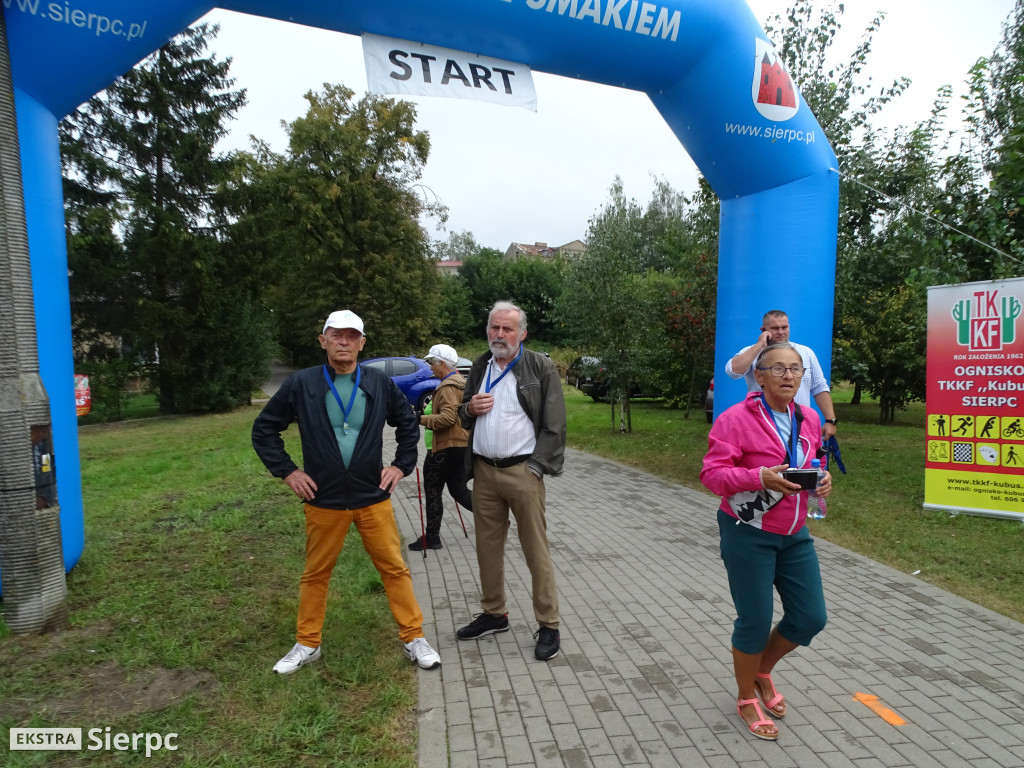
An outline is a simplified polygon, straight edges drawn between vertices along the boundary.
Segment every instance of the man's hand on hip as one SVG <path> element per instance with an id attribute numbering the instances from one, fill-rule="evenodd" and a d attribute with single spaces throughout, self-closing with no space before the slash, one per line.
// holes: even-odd
<path id="1" fill-rule="evenodd" d="M 404 476 L 403 472 L 393 465 L 389 465 L 382 470 L 380 488 L 390 494 Z"/>
<path id="2" fill-rule="evenodd" d="M 318 486 L 309 475 L 300 469 L 296 469 L 290 474 L 282 479 L 299 498 L 305 501 L 309 501 L 313 499 Z"/>

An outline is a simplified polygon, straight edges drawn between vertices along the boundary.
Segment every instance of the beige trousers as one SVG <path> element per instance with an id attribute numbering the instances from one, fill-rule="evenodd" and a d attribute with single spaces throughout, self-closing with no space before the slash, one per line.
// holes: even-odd
<path id="1" fill-rule="evenodd" d="M 481 607 L 484 612 L 496 616 L 507 614 L 504 572 L 504 552 L 511 520 L 510 515 L 515 518 L 518 537 L 532 577 L 532 593 L 535 618 L 541 626 L 557 629 L 559 625 L 558 603 L 555 575 L 546 533 L 544 480 L 536 478 L 529 470 L 526 461 L 507 468 L 497 468 L 474 457 L 473 512 L 481 587 Z"/>

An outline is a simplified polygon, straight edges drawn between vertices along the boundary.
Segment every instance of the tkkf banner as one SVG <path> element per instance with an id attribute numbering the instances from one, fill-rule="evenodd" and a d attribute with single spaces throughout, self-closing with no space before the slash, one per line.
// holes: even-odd
<path id="1" fill-rule="evenodd" d="M 1024 331 L 1021 318 L 1024 301 L 1024 277 L 1015 279 L 930 287 L 928 292 L 925 508 L 1024 519 Z"/>

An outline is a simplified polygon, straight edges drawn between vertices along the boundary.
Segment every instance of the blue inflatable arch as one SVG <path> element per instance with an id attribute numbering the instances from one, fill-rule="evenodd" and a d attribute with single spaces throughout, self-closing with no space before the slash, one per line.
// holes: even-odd
<path id="1" fill-rule="evenodd" d="M 838 196 L 836 158 L 816 120 L 778 63 L 763 30 L 743 0 L 365 0 L 361 3 L 320 0 L 227 0 L 216 7 L 357 35 L 365 32 L 426 43 L 527 64 L 535 70 L 643 91 L 649 96 L 721 200 L 716 350 L 716 410 L 741 399 L 744 389 L 721 373 L 728 358 L 755 339 L 764 311 L 777 307 L 788 311 L 796 339 L 814 348 L 825 370 L 830 370 Z M 75 565 L 85 544 L 73 379 L 72 346 L 57 121 L 216 5 L 198 0 L 163 0 L 151 3 L 122 0 L 3 0 L 14 84 L 39 350 L 39 368 L 50 398 L 66 567 Z M 266 40 L 268 57 L 273 55 L 273 39 Z"/>

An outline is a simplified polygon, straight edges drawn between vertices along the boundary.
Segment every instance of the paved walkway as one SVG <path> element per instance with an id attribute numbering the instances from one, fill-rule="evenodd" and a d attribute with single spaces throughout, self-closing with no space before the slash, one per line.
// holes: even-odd
<path id="1" fill-rule="evenodd" d="M 547 480 L 549 534 L 558 578 L 562 618 L 560 655 L 548 663 L 535 661 L 529 575 L 512 527 L 507 553 L 506 571 L 512 632 L 459 643 L 453 632 L 479 612 L 479 588 L 471 514 L 463 513 L 470 538 L 464 538 L 451 498 L 446 496 L 442 550 L 407 557 L 427 621 L 424 629 L 444 660 L 440 673 L 420 670 L 419 764 L 421 768 L 525 766 L 709 766 L 878 767 L 967 766 L 985 768 L 1024 766 L 1024 626 L 901 573 L 821 540 L 817 541 L 830 615 L 829 625 L 809 649 L 800 649 L 779 663 L 774 679 L 790 704 L 777 744 L 755 739 L 744 731 L 735 710 L 729 639 L 733 614 L 717 543 L 716 498 L 586 454 L 569 450 L 563 477 Z M 416 477 L 401 482 L 393 498 L 401 531 L 410 541 L 420 530 Z"/>

